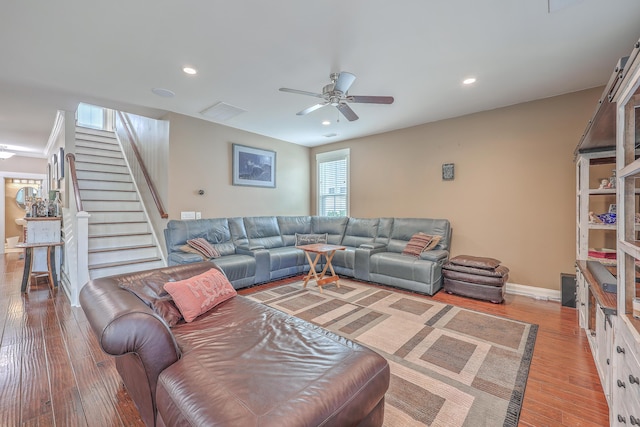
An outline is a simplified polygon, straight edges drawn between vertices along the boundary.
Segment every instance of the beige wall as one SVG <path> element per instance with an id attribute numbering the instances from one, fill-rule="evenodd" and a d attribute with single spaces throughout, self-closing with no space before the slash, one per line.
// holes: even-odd
<path id="1" fill-rule="evenodd" d="M 23 233 L 23 227 L 16 224 L 15 221 L 16 218 L 24 218 L 26 214 L 26 211 L 18 206 L 16 202 L 16 196 L 19 189 L 26 187 L 32 187 L 37 189 L 40 187 L 35 184 L 21 184 L 13 183 L 11 178 L 4 179 L 5 191 L 5 238 L 19 236 L 22 243 L 23 239 L 22 237 Z"/>
<path id="2" fill-rule="evenodd" d="M 15 224 L 13 216 L 16 214 L 12 210 L 15 203 L 15 194 L 13 199 L 6 194 L 5 179 L 10 178 L 45 179 L 47 167 L 47 159 L 24 157 L 17 155 L 9 159 L 0 161 L 0 219 L 0 253 L 4 253 L 4 248 L 5 236 L 9 237 L 17 235 L 14 228 Z M 5 230 L 7 225 L 10 225 L 9 229 Z"/>
<path id="3" fill-rule="evenodd" d="M 0 160 L 0 172 L 8 172 L 4 175 L 20 177 L 20 173 L 27 173 L 46 174 L 47 166 L 47 159 L 18 156 L 15 156 L 6 160 Z"/>
<path id="4" fill-rule="evenodd" d="M 200 211 L 203 218 L 219 217 L 273 215 L 309 215 L 310 172 L 308 148 L 186 116 L 171 113 L 162 118 L 170 122 L 170 157 L 167 207 L 170 219 L 180 219 L 180 211 Z M 232 142 L 262 149 L 276 151 L 276 188 L 266 188 L 233 186 L 231 164 Z M 204 189 L 205 195 L 201 196 L 197 194 L 198 189 Z"/>
<path id="5" fill-rule="evenodd" d="M 573 273 L 575 257 L 575 168 L 573 152 L 594 110 L 603 88 L 598 88 L 531 102 L 387 133 L 314 148 L 311 152 L 312 174 L 312 212 L 315 212 L 315 153 L 351 147 L 351 187 L 350 216 L 373 217 L 384 216 L 449 218 L 453 228 L 452 255 L 465 254 L 498 258 L 512 270 L 509 282 L 551 289 L 560 289 L 560 273 Z M 441 167 L 443 163 L 455 163 L 455 181 L 441 181 Z"/>

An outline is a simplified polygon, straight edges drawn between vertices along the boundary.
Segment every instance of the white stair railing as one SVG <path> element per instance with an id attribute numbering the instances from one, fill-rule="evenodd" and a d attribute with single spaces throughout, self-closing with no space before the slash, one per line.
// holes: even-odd
<path id="1" fill-rule="evenodd" d="M 65 253 L 64 270 L 66 276 L 63 281 L 63 288 L 67 295 L 72 306 L 79 306 L 79 293 L 81 289 L 89 280 L 88 253 L 89 219 L 91 215 L 82 209 L 82 203 L 79 197 L 79 192 L 75 167 L 75 158 L 74 154 L 70 153 L 65 156 L 69 164 L 69 173 L 71 180 L 71 189 L 74 191 L 69 191 L 69 199 L 68 207 L 63 209 L 63 216 L 65 243 Z"/>

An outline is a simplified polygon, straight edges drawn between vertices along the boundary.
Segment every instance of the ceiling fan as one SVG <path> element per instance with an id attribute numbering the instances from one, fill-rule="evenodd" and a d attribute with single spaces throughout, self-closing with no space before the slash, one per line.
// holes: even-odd
<path id="1" fill-rule="evenodd" d="M 336 107 L 348 121 L 353 121 L 358 120 L 358 116 L 347 103 L 393 104 L 394 98 L 390 96 L 361 96 L 349 95 L 347 92 L 357 77 L 353 73 L 343 72 L 330 74 L 331 83 L 324 86 L 321 94 L 317 93 L 287 88 L 280 88 L 279 91 L 293 93 L 311 96 L 323 99 L 320 103 L 311 106 L 297 113 L 297 115 L 305 115 L 328 105 Z"/>

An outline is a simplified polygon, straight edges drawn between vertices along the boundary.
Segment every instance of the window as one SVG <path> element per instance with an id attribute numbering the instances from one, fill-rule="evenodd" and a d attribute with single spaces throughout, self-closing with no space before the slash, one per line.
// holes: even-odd
<path id="1" fill-rule="evenodd" d="M 80 103 L 77 112 L 77 124 L 80 126 L 104 130 L 113 130 L 113 111 L 105 108 L 82 103 Z"/>
<path id="2" fill-rule="evenodd" d="M 349 149 L 344 149 L 330 152 L 317 154 L 316 158 L 318 178 L 317 183 L 318 205 L 318 215 L 323 216 L 349 216 Z"/>

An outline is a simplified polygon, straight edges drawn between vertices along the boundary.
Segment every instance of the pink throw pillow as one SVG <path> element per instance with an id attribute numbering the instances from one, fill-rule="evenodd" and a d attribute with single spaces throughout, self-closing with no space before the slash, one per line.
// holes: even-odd
<path id="1" fill-rule="evenodd" d="M 212 269 L 203 273 L 181 281 L 169 282 L 164 285 L 164 289 L 171 295 L 186 322 L 192 322 L 195 318 L 221 303 L 237 295 L 237 293 L 231 284 L 223 274 L 218 269 Z"/>
<path id="2" fill-rule="evenodd" d="M 432 249 L 440 242 L 441 236 L 428 235 L 422 232 L 418 232 L 412 236 L 402 253 L 402 255 L 406 255 L 413 256 L 419 258 L 421 253 Z"/>

